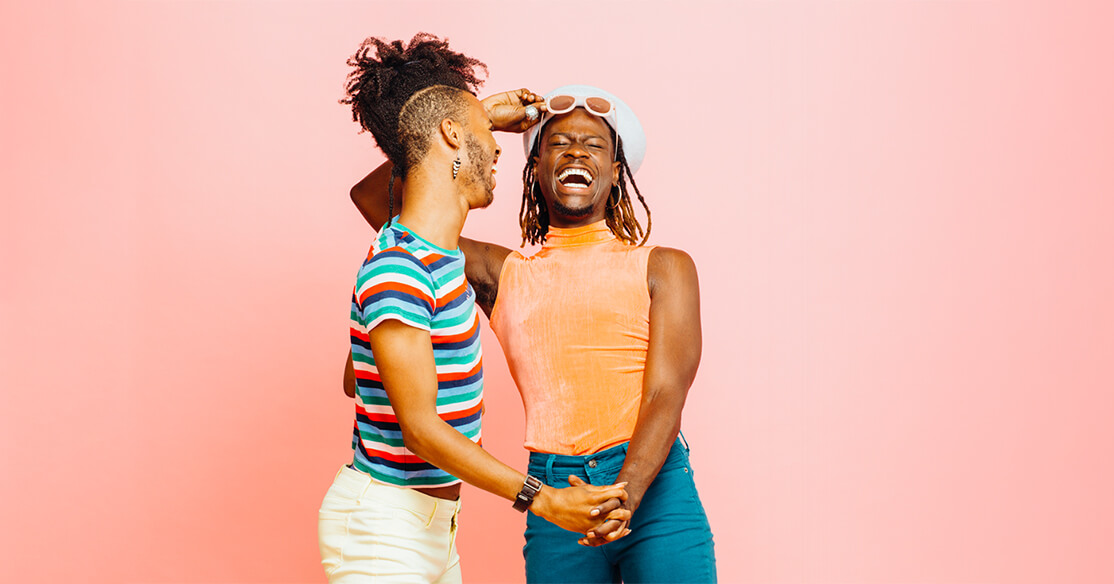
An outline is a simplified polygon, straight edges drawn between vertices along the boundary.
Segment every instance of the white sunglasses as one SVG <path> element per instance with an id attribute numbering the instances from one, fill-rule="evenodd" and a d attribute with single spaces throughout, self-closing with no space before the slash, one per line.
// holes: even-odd
<path id="1" fill-rule="evenodd" d="M 565 95 L 555 95 L 546 99 L 546 107 L 549 114 L 556 115 L 567 113 L 578 107 L 583 107 L 590 113 L 597 116 L 610 119 L 614 127 L 615 119 L 615 108 L 610 101 L 602 97 L 589 97 Z"/>

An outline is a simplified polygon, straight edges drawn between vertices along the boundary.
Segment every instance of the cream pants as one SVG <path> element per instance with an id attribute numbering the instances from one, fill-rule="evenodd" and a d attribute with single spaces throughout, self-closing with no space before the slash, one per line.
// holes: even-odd
<path id="1" fill-rule="evenodd" d="M 413 490 L 379 483 L 363 472 L 343 466 L 325 496 L 319 514 L 318 534 L 322 565 L 331 584 L 348 584 L 368 582 L 397 583 L 461 583 L 461 573 L 455 540 L 460 502 L 435 498 Z"/>

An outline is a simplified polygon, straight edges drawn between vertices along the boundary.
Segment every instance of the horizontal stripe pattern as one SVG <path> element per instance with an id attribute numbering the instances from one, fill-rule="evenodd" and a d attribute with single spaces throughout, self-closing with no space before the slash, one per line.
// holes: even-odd
<path id="1" fill-rule="evenodd" d="M 439 417 L 474 442 L 481 443 L 481 421 L 483 410 L 483 375 L 478 312 L 475 307 L 475 294 L 464 277 L 464 257 L 459 251 L 451 252 L 437 247 L 415 235 L 396 221 L 380 233 L 358 273 L 352 299 L 350 335 L 357 386 L 352 442 L 354 467 L 382 482 L 403 487 L 433 487 L 459 483 L 459 479 L 423 460 L 405 447 L 399 423 L 381 380 L 369 342 L 368 332 L 384 320 L 394 320 L 430 332 L 438 383 L 436 406 Z"/>

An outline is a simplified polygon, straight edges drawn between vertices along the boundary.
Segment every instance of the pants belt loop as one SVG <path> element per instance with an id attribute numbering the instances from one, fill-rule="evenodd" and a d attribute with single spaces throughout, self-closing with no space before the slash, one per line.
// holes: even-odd
<path id="1" fill-rule="evenodd" d="M 367 496 L 367 492 L 371 487 L 374 483 L 370 478 L 371 477 L 361 476 L 361 480 L 362 479 L 366 481 L 363 488 L 360 492 L 360 496 L 358 498 L 358 503 L 366 500 Z"/>
<path id="2" fill-rule="evenodd" d="M 686 454 L 689 453 L 690 449 L 689 445 L 682 432 L 679 431 L 679 436 L 685 449 Z"/>
<path id="3" fill-rule="evenodd" d="M 438 504 L 439 506 L 439 500 L 434 497 L 433 505 L 433 509 L 425 526 L 428 529 L 431 525 L 433 521 L 437 514 Z"/>
<path id="4" fill-rule="evenodd" d="M 548 455 L 546 462 L 546 483 L 550 485 L 554 483 L 553 466 L 555 455 Z"/>

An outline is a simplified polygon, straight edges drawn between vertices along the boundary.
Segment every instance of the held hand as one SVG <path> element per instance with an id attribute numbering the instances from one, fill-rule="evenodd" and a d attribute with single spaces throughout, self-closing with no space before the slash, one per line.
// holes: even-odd
<path id="1" fill-rule="evenodd" d="M 592 510 L 589 514 L 600 519 L 601 523 L 586 533 L 586 536 L 578 540 L 581 545 L 596 547 L 615 541 L 631 533 L 628 527 L 633 513 L 630 509 L 629 501 L 624 501 L 617 498 L 613 498 L 606 501 Z M 570 484 L 583 483 L 578 478 L 575 483 L 570 478 Z"/>
<path id="2" fill-rule="evenodd" d="M 595 486 L 586 484 L 575 477 L 570 477 L 570 487 L 559 489 L 545 486 L 535 498 L 531 511 L 561 528 L 581 534 L 585 533 L 600 523 L 600 517 L 592 515 L 592 510 L 610 499 L 626 500 L 628 496 L 625 490 L 626 482 L 608 486 Z M 630 520 L 630 510 L 620 508 L 611 512 L 607 517 L 621 520 Z"/>
<path id="3" fill-rule="evenodd" d="M 520 89 L 492 95 L 480 100 L 491 120 L 495 130 L 520 133 L 537 123 L 545 109 L 544 98 L 525 89 Z M 538 117 L 533 120 L 527 119 L 525 106 L 534 105 L 539 111 Z"/>
<path id="4" fill-rule="evenodd" d="M 589 547 L 597 547 L 617 540 L 629 535 L 633 531 L 628 527 L 633 513 L 629 508 L 628 503 L 613 499 L 606 503 L 600 508 L 611 508 L 613 502 L 613 509 L 605 514 L 601 511 L 600 516 L 604 519 L 601 523 L 587 532 L 585 537 L 579 538 L 578 543 Z"/>

